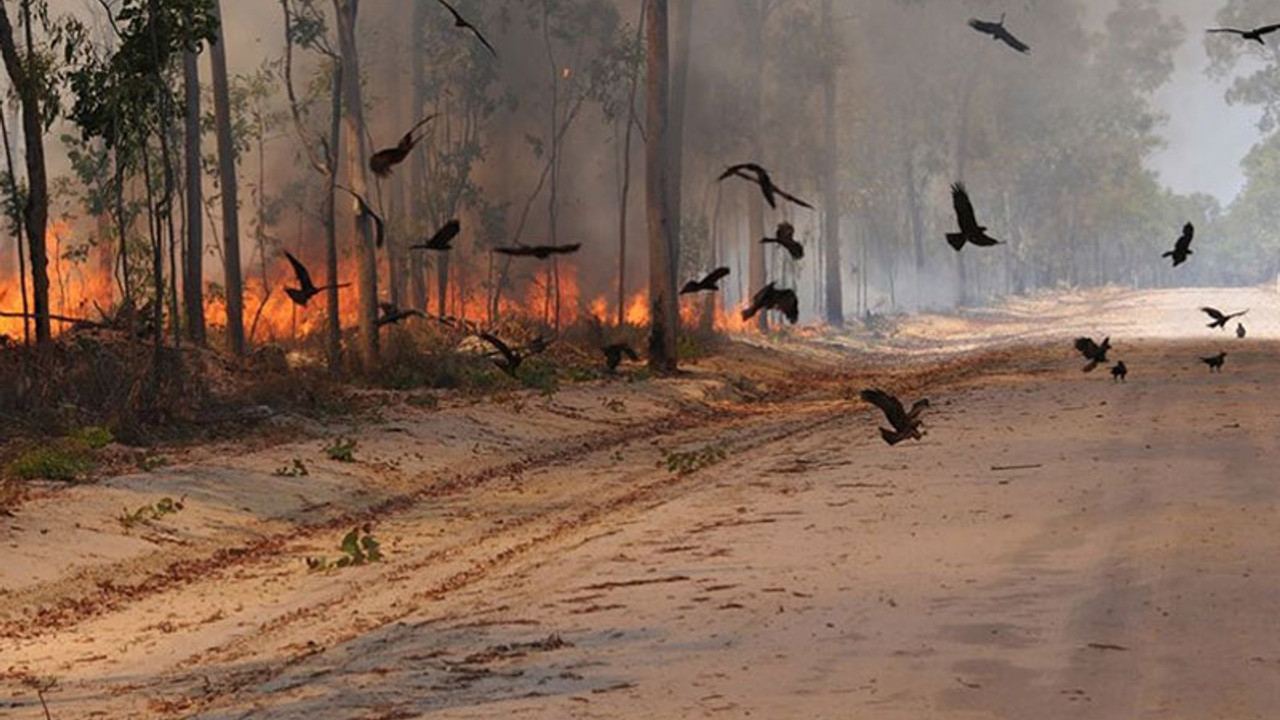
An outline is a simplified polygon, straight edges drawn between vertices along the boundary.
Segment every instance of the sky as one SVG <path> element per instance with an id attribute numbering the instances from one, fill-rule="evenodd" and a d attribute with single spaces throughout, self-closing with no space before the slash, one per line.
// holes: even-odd
<path id="1" fill-rule="evenodd" d="M 1151 159 L 1150 166 L 1170 188 L 1181 193 L 1202 192 L 1215 196 L 1226 206 L 1237 194 L 1245 182 L 1240 162 L 1261 136 L 1256 125 L 1260 112 L 1250 107 L 1229 105 L 1224 98 L 1230 79 L 1218 81 L 1205 76 L 1208 60 L 1204 47 L 1204 29 L 1213 25 L 1216 12 L 1226 3 L 1222 0 L 1161 0 L 1166 12 L 1180 17 L 1187 30 L 1187 40 L 1177 53 L 1176 68 L 1172 81 L 1156 94 L 1156 103 L 1170 117 L 1162 132 L 1168 144 Z"/>

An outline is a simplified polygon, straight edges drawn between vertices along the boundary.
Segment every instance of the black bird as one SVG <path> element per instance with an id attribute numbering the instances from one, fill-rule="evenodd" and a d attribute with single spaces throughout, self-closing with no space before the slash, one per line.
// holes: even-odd
<path id="1" fill-rule="evenodd" d="M 306 267 L 295 257 L 286 250 L 285 255 L 292 266 L 300 288 L 285 287 L 285 291 L 289 298 L 298 305 L 305 307 L 313 297 L 330 288 L 331 286 L 316 287 Z M 336 285 L 338 289 L 350 287 L 350 283 Z"/>
<path id="2" fill-rule="evenodd" d="M 1211 373 L 1216 371 L 1221 372 L 1227 353 L 1225 352 L 1221 352 L 1216 356 L 1206 358 L 1201 356 L 1201 361 L 1208 365 Z"/>
<path id="3" fill-rule="evenodd" d="M 775 283 L 771 282 L 755 294 L 750 306 L 741 313 L 744 321 L 752 318 L 762 310 L 776 309 L 782 312 L 791 324 L 795 324 L 798 320 L 799 314 L 798 298 L 793 289 L 776 289 Z"/>
<path id="4" fill-rule="evenodd" d="M 1109 337 L 1105 337 L 1100 346 L 1090 338 L 1082 337 L 1075 340 L 1075 347 L 1089 362 L 1082 368 L 1082 372 L 1091 372 L 1099 365 L 1107 362 L 1107 353 L 1111 347 Z"/>
<path id="5" fill-rule="evenodd" d="M 999 22 L 992 22 L 973 19 L 969 20 L 969 26 L 978 32 L 992 36 L 993 40 L 1004 42 L 1008 46 L 1021 53 L 1026 54 L 1030 52 L 1030 47 L 1021 41 L 1004 27 L 1005 16 L 1003 13 Z"/>
<path id="6" fill-rule="evenodd" d="M 1114 381 L 1122 382 L 1126 382 L 1127 374 L 1127 367 L 1123 361 L 1119 361 L 1111 368 L 1111 372 Z"/>
<path id="7" fill-rule="evenodd" d="M 922 422 L 919 417 L 922 411 L 930 405 L 928 399 L 921 399 L 915 402 L 910 411 L 906 410 L 899 399 L 879 389 L 866 389 L 859 394 L 861 398 L 882 410 L 894 430 L 880 428 L 881 435 L 885 442 L 892 446 L 908 438 L 921 439 L 922 435 L 919 429 Z"/>
<path id="8" fill-rule="evenodd" d="M 1243 30 L 1231 28 L 1217 28 L 1209 29 L 1205 32 L 1212 33 L 1227 33 L 1239 35 L 1243 39 L 1256 41 L 1261 44 L 1266 45 L 1263 36 L 1270 34 L 1280 29 L 1280 24 L 1273 24 L 1248 30 Z"/>
<path id="9" fill-rule="evenodd" d="M 454 16 L 455 27 L 470 30 L 483 45 L 497 58 L 496 50 L 493 47 L 475 26 L 461 16 L 455 8 L 445 0 L 437 0 Z"/>
<path id="10" fill-rule="evenodd" d="M 452 219 L 439 229 L 425 243 L 411 246 L 409 250 L 423 250 L 442 251 L 446 252 L 452 249 L 451 241 L 459 235 L 461 229 L 460 220 Z"/>
<path id="11" fill-rule="evenodd" d="M 376 321 L 376 327 L 382 327 L 388 325 L 397 324 L 411 317 L 417 317 L 428 318 L 426 314 L 420 311 L 411 309 L 401 309 L 393 303 L 379 303 L 380 313 Z"/>
<path id="12" fill-rule="evenodd" d="M 418 122 L 409 132 L 404 135 L 396 146 L 378 151 L 370 159 L 370 168 L 378 178 L 384 178 L 389 177 L 394 167 L 404 161 L 422 138 L 415 136 L 416 132 L 426 124 L 435 118 L 435 115 L 429 115 Z"/>
<path id="13" fill-rule="evenodd" d="M 773 182 L 768 172 L 760 165 L 753 163 L 744 163 L 731 166 L 718 177 L 719 181 L 735 176 L 757 184 L 770 207 L 776 209 L 778 196 L 804 208 L 813 209 L 812 205 L 782 190 Z"/>
<path id="14" fill-rule="evenodd" d="M 1211 328 L 1216 328 L 1225 330 L 1227 323 L 1232 319 L 1245 315 L 1249 310 L 1239 312 L 1228 315 L 1212 307 L 1201 307 L 1201 311 L 1215 320 L 1206 326 Z"/>
<path id="15" fill-rule="evenodd" d="M 1193 252 L 1190 248 L 1191 243 L 1194 237 L 1195 231 L 1194 225 L 1189 222 L 1184 226 L 1182 234 L 1176 242 L 1174 250 L 1164 253 L 1161 257 L 1173 258 L 1173 267 L 1176 267 L 1184 263 Z"/>
<path id="16" fill-rule="evenodd" d="M 783 222 L 777 226 L 776 234 L 776 238 L 765 238 L 760 241 L 763 244 L 776 244 L 786 249 L 794 260 L 801 260 L 804 256 L 804 249 L 802 245 L 794 239 L 795 228 L 790 222 Z"/>
<path id="17" fill-rule="evenodd" d="M 1238 338 L 1243 339 L 1245 338 L 1247 333 L 1245 327 L 1241 322 L 1237 324 L 1236 334 Z"/>
<path id="18" fill-rule="evenodd" d="M 723 279 L 729 275 L 731 271 L 728 267 L 721 267 L 714 270 L 701 280 L 691 280 L 686 283 L 681 291 L 681 295 L 703 292 L 715 292 L 720 289 L 718 283 Z"/>
<path id="19" fill-rule="evenodd" d="M 581 248 L 581 244 L 559 246 L 533 246 L 519 245 L 512 247 L 505 247 L 495 248 L 493 252 L 504 255 L 515 257 L 533 257 L 543 261 L 554 255 L 567 255 L 575 253 Z"/>
<path id="20" fill-rule="evenodd" d="M 379 248 L 383 247 L 385 236 L 385 223 L 381 217 L 375 212 L 372 209 L 368 202 L 359 194 L 341 185 L 335 186 L 345 192 L 355 199 L 359 207 L 359 213 L 357 219 L 361 221 L 370 221 L 374 222 L 376 246 Z"/>
<path id="21" fill-rule="evenodd" d="M 978 224 L 973 207 L 963 183 L 956 183 L 951 186 L 953 204 L 960 230 L 958 233 L 947 233 L 946 238 L 948 243 L 958 252 L 962 249 L 966 242 L 981 247 L 989 247 L 1002 243 L 986 234 L 987 228 Z"/>
<path id="22" fill-rule="evenodd" d="M 629 359 L 634 362 L 638 362 L 640 358 L 634 349 L 624 343 L 618 343 L 602 348 L 602 351 L 606 359 L 606 366 L 610 372 L 615 372 L 624 357 Z"/>

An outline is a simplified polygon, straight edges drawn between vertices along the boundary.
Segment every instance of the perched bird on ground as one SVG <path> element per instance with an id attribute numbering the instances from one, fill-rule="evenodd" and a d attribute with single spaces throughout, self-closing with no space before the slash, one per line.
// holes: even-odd
<path id="1" fill-rule="evenodd" d="M 723 279 L 729 275 L 731 271 L 728 267 L 721 267 L 714 270 L 709 274 L 700 280 L 690 280 L 685 284 L 680 293 L 682 295 L 704 292 L 716 292 L 720 290 L 718 283 Z"/>
<path id="2" fill-rule="evenodd" d="M 300 288 L 285 287 L 285 291 L 289 298 L 296 304 L 303 307 L 307 306 L 310 300 L 317 295 L 333 286 L 316 287 L 307 269 L 297 258 L 286 250 L 284 254 L 292 266 Z M 336 285 L 338 289 L 350 287 L 350 283 Z"/>
<path id="3" fill-rule="evenodd" d="M 634 362 L 638 362 L 640 358 L 634 349 L 624 343 L 618 343 L 602 348 L 602 351 L 606 359 L 606 366 L 610 372 L 615 372 L 624 357 L 629 359 Z"/>
<path id="4" fill-rule="evenodd" d="M 804 256 L 804 249 L 802 245 L 794 239 L 795 229 L 791 223 L 787 222 L 783 222 L 777 226 L 775 238 L 765 238 L 761 240 L 761 244 L 777 244 L 786 250 L 794 260 L 801 260 Z"/>
<path id="5" fill-rule="evenodd" d="M 494 57 L 498 57 L 496 51 L 479 30 L 473 25 L 459 14 L 459 13 L 450 3 L 445 0 L 437 0 L 453 15 L 455 27 L 470 30 L 475 36 L 491 53 Z"/>
<path id="6" fill-rule="evenodd" d="M 1100 345 L 1094 342 L 1090 337 L 1080 337 L 1075 342 L 1075 347 L 1089 362 L 1081 370 L 1086 373 L 1091 372 L 1099 365 L 1107 362 L 1107 353 L 1111 348 L 1109 336 L 1104 339 Z"/>
<path id="7" fill-rule="evenodd" d="M 777 207 L 777 198 L 780 197 L 802 207 L 813 209 L 812 205 L 784 191 L 773 182 L 768 172 L 760 165 L 753 163 L 744 163 L 731 166 L 718 177 L 718 182 L 734 176 L 758 184 L 766 201 L 772 209 Z"/>
<path id="8" fill-rule="evenodd" d="M 1253 40 L 1263 45 L 1267 45 L 1264 36 L 1275 32 L 1280 29 L 1280 24 L 1272 24 L 1248 30 L 1244 30 L 1232 28 L 1214 28 L 1206 30 L 1207 33 L 1226 33 L 1239 35 L 1242 39 L 1249 40 Z"/>
<path id="9" fill-rule="evenodd" d="M 1011 48 L 1026 55 L 1030 52 L 1030 47 L 1014 36 L 1004 25 L 1005 17 L 1003 13 L 999 22 L 992 22 L 973 19 L 969 20 L 969 26 L 977 32 L 991 36 L 993 40 L 1003 42 Z"/>
<path id="10" fill-rule="evenodd" d="M 1184 263 L 1193 252 L 1190 248 L 1191 243 L 1194 237 L 1195 231 L 1194 225 L 1188 221 L 1184 227 L 1182 234 L 1178 239 L 1173 250 L 1162 254 L 1162 257 L 1172 258 L 1174 268 Z"/>
<path id="11" fill-rule="evenodd" d="M 413 317 L 429 318 L 426 314 L 420 311 L 411 309 L 401 309 L 393 303 L 379 303 L 380 313 L 376 323 L 377 327 L 382 327 L 388 325 L 397 324 L 406 319 Z"/>
<path id="12" fill-rule="evenodd" d="M 953 204 L 960 230 L 958 233 L 949 233 L 945 236 L 949 244 L 958 252 L 962 249 L 966 242 L 981 247 L 988 247 L 1001 244 L 999 240 L 993 238 L 986 234 L 987 227 L 979 225 L 976 219 L 975 212 L 965 187 L 962 183 L 954 183 L 952 187 Z"/>
<path id="13" fill-rule="evenodd" d="M 1111 368 L 1111 372 L 1114 381 L 1122 382 L 1126 382 L 1127 374 L 1127 367 L 1123 361 L 1119 361 Z"/>
<path id="14" fill-rule="evenodd" d="M 418 130 L 435 118 L 435 115 L 429 115 L 421 120 L 402 137 L 396 146 L 378 151 L 370 159 L 370 168 L 378 178 L 387 178 L 396 166 L 405 160 L 416 145 L 422 138 L 414 135 Z"/>
<path id="15" fill-rule="evenodd" d="M 868 389 L 861 392 L 860 397 L 882 410 L 893 429 L 880 428 L 881 435 L 885 442 L 892 446 L 908 438 L 921 439 L 922 435 L 919 429 L 922 422 L 919 417 L 922 411 L 930 405 L 928 399 L 921 399 L 915 402 L 908 412 L 898 398 L 878 389 Z"/>
<path id="16" fill-rule="evenodd" d="M 792 325 L 798 321 L 799 312 L 798 298 L 794 290 L 776 288 L 775 283 L 771 282 L 755 294 L 750 306 L 741 313 L 744 321 L 750 319 L 763 310 L 775 309 L 781 311 Z"/>
<path id="17" fill-rule="evenodd" d="M 439 229 L 425 243 L 411 246 L 409 250 L 427 250 L 447 252 L 452 249 L 451 241 L 459 235 L 461 229 L 460 220 L 452 219 Z"/>
<path id="18" fill-rule="evenodd" d="M 1202 307 L 1201 311 L 1214 319 L 1207 327 L 1225 330 L 1228 322 L 1232 319 L 1243 316 L 1249 312 L 1249 310 L 1231 314 L 1225 314 L 1215 308 L 1207 307 Z"/>
<path id="19" fill-rule="evenodd" d="M 505 373 L 512 377 L 516 377 L 518 368 L 527 358 L 544 352 L 549 344 L 541 335 L 523 348 L 513 348 L 497 337 L 487 332 L 479 332 L 478 337 L 494 347 L 496 352 L 490 354 L 495 365 Z"/>
<path id="20" fill-rule="evenodd" d="M 519 245 L 512 247 L 503 247 L 495 248 L 493 252 L 504 255 L 515 257 L 533 257 L 540 260 L 545 260 L 554 255 L 567 255 L 575 253 L 581 248 L 581 243 L 561 246 L 533 246 Z"/>
<path id="21" fill-rule="evenodd" d="M 1210 368 L 1211 373 L 1215 371 L 1220 372 L 1222 370 L 1227 354 L 1226 352 L 1220 352 L 1218 355 L 1206 358 L 1204 357 L 1199 358 Z"/>
<path id="22" fill-rule="evenodd" d="M 1245 339 L 1247 332 L 1245 326 L 1241 323 L 1237 324 L 1236 334 L 1239 339 Z"/>
<path id="23" fill-rule="evenodd" d="M 376 246 L 379 248 L 383 247 L 385 236 L 385 224 L 381 216 L 374 212 L 369 204 L 363 196 L 341 185 L 335 187 L 344 191 L 356 200 L 359 208 L 357 219 L 362 222 L 368 221 L 372 221 L 374 225 Z"/>

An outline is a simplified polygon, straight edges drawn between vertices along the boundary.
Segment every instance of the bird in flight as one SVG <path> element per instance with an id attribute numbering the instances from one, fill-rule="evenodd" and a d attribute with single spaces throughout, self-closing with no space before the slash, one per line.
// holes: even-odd
<path id="1" fill-rule="evenodd" d="M 575 253 L 581 248 L 581 244 L 559 246 L 533 246 L 519 245 L 512 247 L 505 247 L 495 248 L 493 252 L 504 255 L 515 257 L 533 257 L 543 261 L 554 255 L 567 255 Z"/>
<path id="2" fill-rule="evenodd" d="M 1213 322 L 1206 326 L 1212 329 L 1216 328 L 1225 330 L 1228 322 L 1233 319 L 1240 317 L 1248 313 L 1249 310 L 1231 314 L 1225 314 L 1215 308 L 1209 307 L 1203 307 L 1199 309 L 1204 313 L 1213 318 Z"/>
<path id="3" fill-rule="evenodd" d="M 411 309 L 401 309 L 397 305 L 390 303 L 379 303 L 380 312 L 376 322 L 376 327 L 381 327 L 389 325 L 397 324 L 411 317 L 417 317 L 428 318 L 426 314 L 420 311 Z"/>
<path id="4" fill-rule="evenodd" d="M 1113 381 L 1124 383 L 1127 377 L 1127 367 L 1123 361 L 1118 361 L 1111 369 L 1111 373 L 1113 377 Z"/>
<path id="5" fill-rule="evenodd" d="M 885 442 L 891 446 L 909 438 L 922 439 L 922 434 L 919 429 L 922 422 L 919 416 L 930 405 L 928 399 L 920 399 L 913 404 L 908 412 L 898 398 L 878 389 L 865 389 L 860 394 L 861 399 L 876 406 L 883 412 L 893 429 L 880 428 L 881 435 Z"/>
<path id="6" fill-rule="evenodd" d="M 1200 357 L 1201 361 L 1208 365 L 1210 372 L 1221 372 L 1227 355 L 1227 352 L 1221 352 L 1217 355 L 1212 357 Z"/>
<path id="7" fill-rule="evenodd" d="M 804 256 L 804 249 L 802 245 L 794 239 L 795 229 L 791 223 L 787 222 L 783 222 L 777 226 L 775 238 L 765 238 L 761 240 L 761 244 L 777 244 L 786 250 L 794 260 L 801 260 Z"/>
<path id="8" fill-rule="evenodd" d="M 976 219 L 975 212 L 964 185 L 956 182 L 952 187 L 952 194 L 953 204 L 960 230 L 956 233 L 947 233 L 946 238 L 948 243 L 959 253 L 966 243 L 981 247 L 988 247 L 1001 244 L 999 240 L 990 237 L 986 232 L 987 228 L 978 224 Z"/>
<path id="9" fill-rule="evenodd" d="M 477 28 L 463 17 L 450 3 L 445 0 L 437 0 L 442 5 L 453 15 L 454 19 L 455 27 L 469 30 L 491 53 L 496 58 L 497 54 L 494 48 Z"/>
<path id="10" fill-rule="evenodd" d="M 1030 47 L 1017 38 L 1004 26 L 1005 17 L 1003 13 L 999 22 L 992 22 L 973 19 L 969 20 L 969 26 L 980 33 L 990 35 L 993 40 L 1003 42 L 1011 48 L 1026 55 L 1030 52 Z"/>
<path id="11" fill-rule="evenodd" d="M 1237 324 L 1236 334 L 1239 339 L 1244 339 L 1247 333 L 1245 327 L 1241 322 Z"/>
<path id="12" fill-rule="evenodd" d="M 378 214 L 374 212 L 363 196 L 341 185 L 335 186 L 342 190 L 355 199 L 358 205 L 359 211 L 357 219 L 362 222 L 370 221 L 374 222 L 376 247 L 380 248 L 383 247 L 385 236 L 385 222 Z"/>
<path id="13" fill-rule="evenodd" d="M 451 241 L 459 235 L 461 228 L 460 221 L 456 219 L 451 219 L 423 244 L 410 246 L 409 250 L 427 250 L 447 252 L 452 249 Z"/>
<path id="14" fill-rule="evenodd" d="M 721 267 L 714 270 L 709 274 L 700 280 L 690 280 L 685 284 L 680 293 L 681 295 L 692 294 L 702 292 L 715 292 L 720 289 L 718 283 L 730 274 L 730 268 L 726 267 Z"/>
<path id="15" fill-rule="evenodd" d="M 1190 248 L 1191 243 L 1194 237 L 1195 231 L 1194 225 L 1189 222 L 1184 226 L 1182 234 L 1178 239 L 1173 250 L 1165 253 L 1161 257 L 1173 258 L 1173 267 L 1176 267 L 1184 263 L 1193 252 Z"/>
<path id="16" fill-rule="evenodd" d="M 285 292 L 291 300 L 299 306 L 305 307 L 313 297 L 334 286 L 316 287 L 307 268 L 294 256 L 286 250 L 285 255 L 292 266 L 300 288 L 285 287 Z M 336 285 L 338 289 L 350 287 L 350 283 Z"/>
<path id="17" fill-rule="evenodd" d="M 408 132 L 404 135 L 396 146 L 380 150 L 370 157 L 370 168 L 378 178 L 387 178 L 396 166 L 405 160 L 416 145 L 422 138 L 414 135 L 418 130 L 435 118 L 434 114 L 422 119 Z"/>
<path id="18" fill-rule="evenodd" d="M 1090 338 L 1086 337 L 1080 337 L 1075 342 L 1075 348 L 1089 361 L 1081 370 L 1086 373 L 1091 372 L 1099 365 L 1107 362 L 1107 353 L 1111 347 L 1109 337 L 1104 338 L 1103 342 L 1099 345 Z"/>
<path id="19" fill-rule="evenodd" d="M 1225 33 L 1238 35 L 1243 39 L 1256 41 L 1261 44 L 1266 45 L 1264 36 L 1275 32 L 1280 29 L 1280 24 L 1272 24 L 1248 30 L 1244 30 L 1232 28 L 1215 28 L 1209 29 L 1205 32 L 1212 33 Z"/>
<path id="20" fill-rule="evenodd" d="M 813 209 L 812 205 L 805 201 L 780 189 L 773 181 L 767 170 L 755 163 L 744 163 L 731 166 L 718 177 L 718 181 L 722 181 L 730 177 L 738 177 L 759 185 L 764 198 L 771 208 L 777 209 L 777 198 L 781 198 L 802 207 Z"/>
<path id="21" fill-rule="evenodd" d="M 618 343 L 602 348 L 609 372 L 614 373 L 625 357 L 634 362 L 638 362 L 640 358 L 634 349 L 625 343 Z"/>
<path id="22" fill-rule="evenodd" d="M 793 326 L 798 320 L 799 314 L 798 298 L 794 290 L 776 288 L 775 283 L 771 282 L 755 294 L 750 306 L 742 312 L 743 321 L 749 320 L 761 311 L 773 309 L 781 311 Z"/>
<path id="23" fill-rule="evenodd" d="M 506 374 L 516 378 L 518 369 L 525 359 L 545 351 L 548 345 L 547 341 L 540 336 L 523 348 L 513 348 L 493 334 L 486 332 L 482 332 L 477 335 L 494 348 L 496 352 L 490 354 L 495 365 Z"/>

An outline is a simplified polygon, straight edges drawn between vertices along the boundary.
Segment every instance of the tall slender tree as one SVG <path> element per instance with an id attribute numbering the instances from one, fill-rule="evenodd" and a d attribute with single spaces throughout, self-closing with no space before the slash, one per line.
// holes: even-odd
<path id="1" fill-rule="evenodd" d="M 679 198 L 671 197 L 668 185 L 670 154 L 668 130 L 669 116 L 669 20 L 667 0 L 647 0 L 647 104 L 646 189 L 650 276 L 650 306 L 651 324 L 649 346 L 649 365 L 656 372 L 674 372 L 677 367 L 677 341 L 678 319 L 675 277 L 671 270 L 674 261 L 675 245 L 670 215 L 673 206 L 678 206 Z"/>
<path id="2" fill-rule="evenodd" d="M 231 113 L 225 43 L 222 20 L 221 0 L 216 0 L 215 9 L 218 20 L 217 37 L 211 45 L 210 52 L 219 163 L 223 225 L 222 243 L 226 302 L 228 348 L 231 353 L 238 356 L 244 354 L 245 346 L 242 272 L 241 268 L 238 187 L 236 167 L 237 157 L 231 126 Z"/>
<path id="3" fill-rule="evenodd" d="M 197 52 L 189 50 L 184 53 L 183 63 L 185 102 L 185 132 L 186 210 L 185 214 L 186 240 L 183 292 L 188 339 L 198 344 L 205 344 L 205 332 L 203 290 L 203 197 L 201 153 L 201 94 Z"/>
<path id="4" fill-rule="evenodd" d="M 823 65 L 824 150 L 822 159 L 824 257 L 825 316 L 828 323 L 839 328 L 844 323 L 843 292 L 841 278 L 840 219 L 837 180 L 837 166 L 839 154 L 837 127 L 837 80 L 839 57 L 838 36 L 834 31 L 833 0 L 822 0 L 821 13 L 821 26 L 829 35 Z"/>

